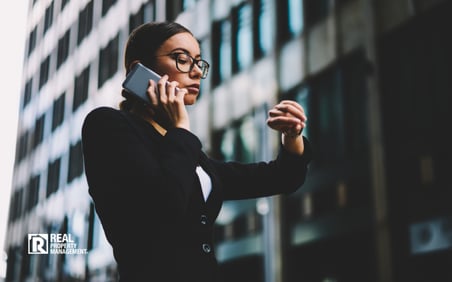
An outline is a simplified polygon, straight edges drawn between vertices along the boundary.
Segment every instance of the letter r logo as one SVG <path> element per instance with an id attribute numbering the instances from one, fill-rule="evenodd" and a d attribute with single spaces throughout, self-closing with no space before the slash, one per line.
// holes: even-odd
<path id="1" fill-rule="evenodd" d="M 28 254 L 48 254 L 48 234 L 28 234 Z"/>

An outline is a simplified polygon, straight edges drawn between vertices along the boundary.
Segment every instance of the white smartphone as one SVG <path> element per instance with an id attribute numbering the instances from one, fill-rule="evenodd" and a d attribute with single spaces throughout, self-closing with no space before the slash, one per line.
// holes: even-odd
<path id="1" fill-rule="evenodd" d="M 149 86 L 149 80 L 153 80 L 157 83 L 160 79 L 162 77 L 150 69 L 146 67 L 140 63 L 137 63 L 130 72 L 127 76 L 122 85 L 124 89 L 139 98 L 146 103 L 151 104 L 151 100 L 149 98 L 147 94 L 147 89 Z"/>

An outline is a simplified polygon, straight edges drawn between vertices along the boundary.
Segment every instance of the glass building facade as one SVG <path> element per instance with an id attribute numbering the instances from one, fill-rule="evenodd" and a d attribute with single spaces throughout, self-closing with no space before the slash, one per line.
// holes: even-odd
<path id="1" fill-rule="evenodd" d="M 123 55 L 125 42 L 132 28 L 149 21 L 174 20 L 187 26 L 199 40 L 204 58 L 211 63 L 211 71 L 201 87 L 202 94 L 197 104 L 189 109 L 193 130 L 202 142 L 206 153 L 217 159 L 250 162 L 273 159 L 279 148 L 279 136 L 265 125 L 267 111 L 281 99 L 297 100 L 308 114 L 308 125 L 304 132 L 313 145 L 314 155 L 306 183 L 292 195 L 225 202 L 215 226 L 216 251 L 224 281 L 249 282 L 447 281 L 452 280 L 452 187 L 446 181 L 452 155 L 448 130 L 452 88 L 452 62 L 450 34 L 452 5 L 450 1 L 297 0 L 175 0 L 30 0 L 15 164 L 6 239 L 7 265 L 6 281 L 116 281 L 117 270 L 111 251 L 89 197 L 83 169 L 80 135 L 82 121 L 89 110 L 101 105 L 117 107 L 121 99 L 120 86 L 124 78 Z M 87 255 L 30 254 L 30 234 L 55 234 L 71 234 L 79 249 L 87 249 Z M 146 234 L 137 234 L 137 247 L 146 243 Z"/>

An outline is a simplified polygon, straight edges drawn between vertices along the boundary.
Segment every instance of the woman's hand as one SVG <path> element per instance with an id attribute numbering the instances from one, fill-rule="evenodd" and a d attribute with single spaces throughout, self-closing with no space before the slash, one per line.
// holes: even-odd
<path id="1" fill-rule="evenodd" d="M 303 140 L 301 134 L 306 125 L 307 119 L 303 107 L 296 102 L 289 100 L 283 100 L 269 111 L 268 116 L 267 123 L 269 127 L 282 133 L 282 141 L 283 145 L 287 150 L 298 154 L 302 154 L 304 150 Z"/>
<path id="2" fill-rule="evenodd" d="M 165 119 L 167 119 L 171 126 L 190 130 L 189 116 L 184 103 L 184 96 L 189 92 L 184 88 L 175 88 L 180 84 L 176 81 L 168 82 L 168 75 L 164 75 L 157 83 L 151 79 L 147 92 L 147 93 L 152 103 L 152 106 L 157 114 L 163 114 Z"/>

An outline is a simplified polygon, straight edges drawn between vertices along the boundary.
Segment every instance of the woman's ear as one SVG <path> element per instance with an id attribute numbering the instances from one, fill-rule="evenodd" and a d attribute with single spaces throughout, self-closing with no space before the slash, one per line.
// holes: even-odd
<path id="1" fill-rule="evenodd" d="M 127 69 L 127 73 L 129 73 L 137 63 L 141 63 L 140 62 L 139 60 L 136 60 L 132 61 L 129 65 Z"/>

